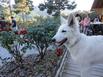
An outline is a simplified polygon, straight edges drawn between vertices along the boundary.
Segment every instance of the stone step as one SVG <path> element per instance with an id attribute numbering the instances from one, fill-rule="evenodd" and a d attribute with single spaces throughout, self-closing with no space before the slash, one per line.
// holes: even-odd
<path id="1" fill-rule="evenodd" d="M 78 75 L 68 73 L 64 73 L 64 71 L 61 77 L 81 77 Z"/>
<path id="2" fill-rule="evenodd" d="M 75 70 L 69 69 L 71 70 L 64 70 L 63 73 L 65 73 L 73 75 L 80 75 L 80 72 Z"/>
<path id="3" fill-rule="evenodd" d="M 62 77 L 80 77 L 80 71 L 79 66 L 70 59 L 68 60 L 67 58 L 65 61 L 64 69 L 62 75 Z M 91 68 L 91 73 L 93 76 L 94 77 L 103 77 L 103 64 L 98 64 L 94 66 Z"/>

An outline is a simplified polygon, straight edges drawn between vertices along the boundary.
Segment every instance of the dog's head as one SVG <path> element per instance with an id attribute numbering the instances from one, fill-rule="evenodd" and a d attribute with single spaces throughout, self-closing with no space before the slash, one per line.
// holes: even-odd
<path id="1" fill-rule="evenodd" d="M 68 17 L 68 19 L 64 21 L 62 20 L 60 21 L 64 23 L 61 23 L 61 25 L 58 30 L 56 34 L 52 39 L 52 41 L 56 43 L 60 46 L 64 44 L 69 43 L 72 39 L 76 38 L 74 36 L 79 32 L 78 28 L 79 30 L 78 26 L 78 22 L 76 20 L 74 15 L 72 14 L 71 13 Z"/>

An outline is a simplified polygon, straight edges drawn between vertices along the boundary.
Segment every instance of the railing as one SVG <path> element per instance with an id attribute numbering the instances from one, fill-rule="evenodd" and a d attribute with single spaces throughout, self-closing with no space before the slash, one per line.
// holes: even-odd
<path id="1" fill-rule="evenodd" d="M 56 72 L 55 71 L 55 76 L 53 77 L 62 77 L 62 75 L 65 63 L 65 60 L 67 56 L 68 52 L 66 49 L 65 52 L 61 58 L 60 63 L 59 61 L 59 65 Z"/>

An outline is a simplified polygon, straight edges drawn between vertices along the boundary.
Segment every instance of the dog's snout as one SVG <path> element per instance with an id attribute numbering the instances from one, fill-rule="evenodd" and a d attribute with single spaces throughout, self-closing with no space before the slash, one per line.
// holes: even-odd
<path id="1" fill-rule="evenodd" d="M 56 42 L 56 38 L 55 40 L 53 37 L 52 42 Z"/>

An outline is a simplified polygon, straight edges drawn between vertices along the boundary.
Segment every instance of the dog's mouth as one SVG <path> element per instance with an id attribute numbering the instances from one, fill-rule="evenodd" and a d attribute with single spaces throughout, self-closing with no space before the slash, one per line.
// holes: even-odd
<path id="1" fill-rule="evenodd" d="M 63 45 L 67 40 L 67 38 L 64 38 L 64 39 L 58 42 L 56 42 L 58 45 L 59 46 Z"/>

